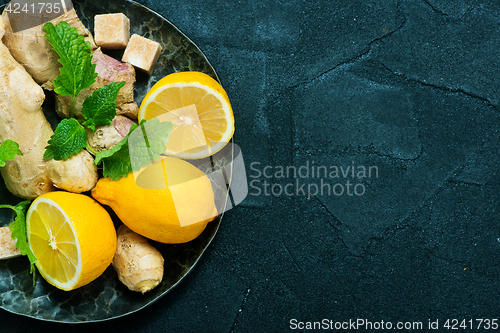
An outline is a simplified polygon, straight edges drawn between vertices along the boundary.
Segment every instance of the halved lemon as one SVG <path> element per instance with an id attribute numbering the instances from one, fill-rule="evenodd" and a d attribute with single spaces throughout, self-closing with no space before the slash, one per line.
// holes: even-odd
<path id="1" fill-rule="evenodd" d="M 62 290 L 72 290 L 87 284 L 99 277 L 111 263 L 116 249 L 116 232 L 111 218 L 105 209 L 93 199 L 83 194 L 76 194 L 63 191 L 56 191 L 39 196 L 33 202 L 28 210 L 26 223 L 28 243 L 37 260 L 36 265 L 40 273 L 47 282 Z"/>
<path id="2" fill-rule="evenodd" d="M 161 121 L 171 121 L 173 125 L 169 140 L 166 144 L 166 154 L 186 159 L 198 159 L 212 155 L 224 147 L 232 138 L 234 131 L 234 118 L 230 102 L 226 92 L 218 82 L 208 75 L 200 72 L 181 72 L 168 75 L 156 83 L 148 92 L 142 102 L 138 116 L 140 122 L 143 118 L 147 120 L 157 117 Z"/>

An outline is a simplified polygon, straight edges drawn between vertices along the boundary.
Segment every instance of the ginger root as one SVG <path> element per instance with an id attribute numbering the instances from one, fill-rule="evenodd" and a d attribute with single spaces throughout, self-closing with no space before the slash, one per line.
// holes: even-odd
<path id="1" fill-rule="evenodd" d="M 53 51 L 51 46 L 48 41 L 44 36 L 43 25 L 39 25 L 25 30 L 14 32 L 12 25 L 9 19 L 9 13 L 5 10 L 2 15 L 5 27 L 5 34 L 3 41 L 14 57 L 27 71 L 37 83 L 47 90 L 53 90 L 53 82 L 59 74 L 59 65 L 57 54 Z M 80 34 L 84 35 L 86 40 L 90 42 L 92 48 L 96 48 L 93 38 L 90 32 L 79 19 L 74 8 L 70 10 L 58 17 L 50 21 L 55 25 L 64 20 L 77 29 Z"/>
<path id="2" fill-rule="evenodd" d="M 75 193 L 80 193 L 91 190 L 94 187 L 98 180 L 97 168 L 94 164 L 94 160 L 90 154 L 87 151 L 83 150 L 78 153 L 63 161 L 51 160 L 47 163 L 47 173 L 54 186 L 60 189 Z"/>
<path id="3" fill-rule="evenodd" d="M 47 142 L 54 133 L 42 110 L 42 104 L 45 98 L 43 90 L 20 64 L 16 62 L 5 45 L 0 40 L 0 142 L 10 139 L 18 143 L 23 155 L 17 157 L 11 161 L 7 161 L 5 166 L 0 169 L 3 179 L 8 190 L 15 195 L 22 198 L 32 200 L 45 193 L 55 190 L 54 183 L 59 184 L 72 184 L 68 190 L 75 188 L 81 188 L 87 190 L 92 189 L 97 181 L 97 166 L 88 167 L 88 160 L 93 158 L 85 149 L 72 158 L 64 161 L 50 163 L 68 165 L 63 168 L 70 170 L 69 163 L 74 171 L 65 173 L 52 180 L 47 171 L 49 161 L 43 158 Z M 78 178 L 72 177 L 76 173 L 84 173 L 84 176 Z M 68 189 L 63 185 L 57 185 L 62 189 Z M 74 163 L 79 160 L 85 163 Z M 75 181 L 82 182 L 75 185 Z"/>
<path id="4" fill-rule="evenodd" d="M 45 172 L 46 164 L 43 158 L 45 147 L 53 132 L 43 113 L 41 106 L 45 98 L 43 90 L 32 79 L 25 69 L 14 60 L 6 47 L 0 41 L 0 97 L 0 142 L 10 139 L 18 143 L 23 154 L 11 161 L 7 161 L 5 167 L 0 169 L 7 188 L 15 195 L 27 199 L 33 199 L 39 195 L 54 190 L 52 183 Z"/>
<path id="5" fill-rule="evenodd" d="M 128 133 L 130 129 L 134 122 L 125 116 L 117 115 L 109 125 L 98 126 L 95 132 L 87 128 L 87 141 L 90 147 L 97 152 L 99 152 L 110 149 L 117 145 Z"/>
<path id="6" fill-rule="evenodd" d="M 120 281 L 131 290 L 143 293 L 143 294 L 155 288 L 162 281 L 164 268 L 164 260 L 160 252 L 148 243 L 147 239 L 137 234 L 124 225 L 122 225 L 118 228 L 117 235 L 117 249 L 112 264 L 118 275 Z"/>

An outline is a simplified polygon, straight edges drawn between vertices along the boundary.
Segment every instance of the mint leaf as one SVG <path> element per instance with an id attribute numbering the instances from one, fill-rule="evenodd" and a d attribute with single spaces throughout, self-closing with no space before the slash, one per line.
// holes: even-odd
<path id="1" fill-rule="evenodd" d="M 143 166 L 149 165 L 161 157 L 161 155 L 166 149 L 165 144 L 169 138 L 169 134 L 172 128 L 172 123 L 168 122 L 161 122 L 156 117 L 146 122 L 145 120 L 141 121 L 140 125 L 133 125 L 130 129 L 129 133 L 114 147 L 108 150 L 97 153 L 94 164 L 97 165 L 102 162 L 103 166 L 103 176 L 118 180 L 122 177 L 126 177 L 130 172 L 139 170 Z"/>
<path id="2" fill-rule="evenodd" d="M 126 141 L 114 154 L 108 157 L 103 160 L 103 176 L 108 177 L 114 180 L 118 180 L 122 177 L 126 177 L 129 173 L 133 171 L 130 163 L 129 150 Z"/>
<path id="3" fill-rule="evenodd" d="M 97 75 L 95 72 L 96 65 L 91 63 L 92 58 L 91 53 L 91 44 L 85 40 L 84 36 L 79 34 L 77 29 L 72 27 L 66 21 L 62 21 L 55 26 L 50 22 L 46 23 L 42 29 L 46 32 L 46 36 L 50 44 L 59 56 L 59 62 L 61 63 L 60 74 L 54 81 L 54 90 L 57 94 L 72 96 L 73 102 L 77 95 L 84 89 L 88 88 L 94 82 Z"/>
<path id="4" fill-rule="evenodd" d="M 28 256 L 30 263 L 30 272 L 33 276 L 33 285 L 35 285 L 35 267 L 34 265 L 37 260 L 33 253 L 29 247 L 27 239 L 26 220 L 26 215 L 28 208 L 30 204 L 30 201 L 23 201 L 15 206 L 7 205 L 0 205 L 0 208 L 10 208 L 16 212 L 16 217 L 14 221 L 9 224 L 9 227 L 12 231 L 11 239 L 16 240 L 16 248 L 20 249 L 20 254 Z"/>
<path id="5" fill-rule="evenodd" d="M 12 231 L 12 239 L 17 239 L 16 243 L 16 247 L 20 249 L 21 254 L 27 255 L 31 262 L 35 262 L 36 258 L 30 249 L 28 245 L 27 239 L 26 222 L 26 214 L 29 207 L 31 203 L 30 201 L 23 201 L 15 206 L 9 208 L 13 209 L 16 213 L 16 217 L 14 221 L 9 224 L 9 227 Z"/>
<path id="6" fill-rule="evenodd" d="M 91 93 L 93 94 L 85 100 L 83 104 L 82 113 L 83 116 L 86 121 L 81 125 L 83 125 L 95 132 L 96 126 L 107 125 L 111 122 L 116 115 L 116 100 L 120 89 L 125 85 L 125 81 L 118 82 L 120 83 L 112 82 Z"/>
<path id="7" fill-rule="evenodd" d="M 78 152 L 87 146 L 87 134 L 85 129 L 75 118 L 71 118 L 67 119 L 63 119 L 59 124 L 48 142 L 44 156 L 45 159 L 65 160 Z"/>
<path id="8" fill-rule="evenodd" d="M 15 159 L 16 155 L 23 155 L 20 149 L 19 150 L 19 145 L 15 141 L 8 139 L 1 144 L 0 149 L 0 167 L 4 167 L 6 163 L 4 162 Z"/>
<path id="9" fill-rule="evenodd" d="M 103 167 L 103 176 L 108 177 L 114 180 L 118 180 L 122 177 L 126 177 L 132 170 L 130 162 L 129 152 L 128 145 L 128 138 L 131 132 L 139 126 L 134 123 L 130 129 L 128 134 L 115 146 L 113 148 L 100 152 L 96 153 L 94 164 L 99 165 L 102 161 Z"/>
<path id="10" fill-rule="evenodd" d="M 144 119 L 140 124 L 140 128 L 134 131 L 130 131 L 128 142 L 131 163 L 133 171 L 137 171 L 142 167 L 150 164 L 159 159 L 166 149 L 165 145 L 169 138 L 169 134 L 173 126 L 171 122 L 160 122 L 159 118 L 154 118 L 146 122 Z"/>

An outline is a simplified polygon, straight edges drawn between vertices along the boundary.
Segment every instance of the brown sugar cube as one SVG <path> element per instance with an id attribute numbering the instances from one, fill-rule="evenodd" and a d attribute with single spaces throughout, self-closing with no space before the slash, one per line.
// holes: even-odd
<path id="1" fill-rule="evenodd" d="M 94 19 L 94 36 L 96 45 L 104 49 L 124 49 L 128 44 L 130 36 L 130 21 L 123 13 L 117 13 L 113 14 L 108 14 L 96 15 Z"/>
<path id="2" fill-rule="evenodd" d="M 131 64 L 135 67 L 150 74 L 152 73 L 162 49 L 160 44 L 156 42 L 141 36 L 135 34 L 131 36 L 131 37 L 124 52 L 122 59 L 123 62 L 127 62 Z"/>

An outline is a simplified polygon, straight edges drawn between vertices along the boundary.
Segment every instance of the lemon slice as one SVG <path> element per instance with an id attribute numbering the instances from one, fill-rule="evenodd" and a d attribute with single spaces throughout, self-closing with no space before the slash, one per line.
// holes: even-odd
<path id="1" fill-rule="evenodd" d="M 109 215 L 102 206 L 88 196 L 61 191 L 46 193 L 35 199 L 28 210 L 26 223 L 28 243 L 37 260 L 36 265 L 40 273 L 45 280 L 56 287 L 63 290 L 72 290 L 89 283 L 102 274 L 112 261 L 116 248 L 116 234 L 113 223 Z"/>
<path id="2" fill-rule="evenodd" d="M 234 131 L 234 119 L 232 109 L 226 92 L 218 82 L 206 74 L 199 72 L 181 72 L 168 75 L 156 83 L 148 92 L 141 104 L 138 117 L 140 122 L 143 118 L 147 120 L 157 117 L 161 121 L 171 121 L 173 125 L 169 140 L 166 144 L 166 154 L 186 159 L 198 159 L 212 155 L 224 147 L 232 138 Z"/>

